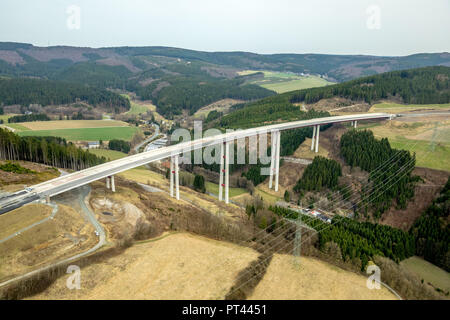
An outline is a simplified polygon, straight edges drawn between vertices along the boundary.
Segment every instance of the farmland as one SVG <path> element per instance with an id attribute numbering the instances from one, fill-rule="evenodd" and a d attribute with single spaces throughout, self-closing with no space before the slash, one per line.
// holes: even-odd
<path id="1" fill-rule="evenodd" d="M 379 123 L 359 126 L 360 129 L 367 128 L 373 131 L 377 138 L 387 137 L 392 147 L 399 149 L 404 149 L 416 153 L 417 166 L 425 167 L 434 169 L 450 171 L 450 121 L 443 121 L 437 122 L 426 119 L 422 119 L 416 118 L 417 122 L 397 121 L 396 120 L 384 123 Z"/>
<path id="2" fill-rule="evenodd" d="M 61 120 L 59 121 L 44 121 L 28 122 L 20 123 L 20 125 L 30 130 L 36 131 L 41 130 L 47 130 L 70 129 L 93 128 L 116 127 L 124 127 L 129 125 L 126 122 L 110 120 L 112 121 L 96 120 Z M 10 126 L 14 124 L 7 124 Z"/>
<path id="3" fill-rule="evenodd" d="M 95 141 L 99 140 L 108 141 L 112 139 L 120 139 L 129 141 L 139 129 L 136 127 L 131 127 L 126 122 L 110 120 L 61 120 L 59 121 L 42 121 L 18 123 L 6 124 L 6 126 L 12 129 L 20 136 L 54 136 L 64 138 L 69 141 Z"/>
<path id="4" fill-rule="evenodd" d="M 394 138 L 389 138 L 392 147 L 397 148 L 403 148 L 412 152 L 416 152 L 416 158 L 417 160 L 416 165 L 420 167 L 425 167 L 434 169 L 450 171 L 450 143 L 448 142 L 445 143 L 441 142 L 433 146 L 429 141 L 420 141 L 414 140 L 398 137 Z"/>
<path id="5" fill-rule="evenodd" d="M 252 81 L 250 83 L 258 85 L 267 89 L 272 90 L 278 93 L 282 93 L 297 90 L 316 87 L 326 86 L 332 83 L 320 77 L 316 76 L 301 76 L 291 73 L 275 72 L 267 71 L 263 71 L 265 78 Z M 239 73 L 241 75 L 249 75 L 257 72 L 258 71 L 247 70 Z"/>
<path id="6" fill-rule="evenodd" d="M 12 124 L 2 125 L 10 128 L 14 131 L 24 131 L 31 130 L 19 123 L 10 123 Z"/>
<path id="7" fill-rule="evenodd" d="M 450 110 L 450 104 L 427 104 L 423 105 L 411 104 L 407 105 L 390 102 L 385 102 L 373 105 L 368 112 L 381 112 L 396 113 L 403 112 L 420 111 L 424 111 L 426 112 L 435 110 L 437 111 Z"/>
<path id="8" fill-rule="evenodd" d="M 95 141 L 99 140 L 108 141 L 112 139 L 118 139 L 130 141 L 133 136 L 139 129 L 135 127 L 105 127 L 103 128 L 79 128 L 67 129 L 45 130 L 40 130 L 34 131 L 30 130 L 26 131 L 18 131 L 17 134 L 21 136 L 54 136 L 64 138 L 69 141 Z"/>

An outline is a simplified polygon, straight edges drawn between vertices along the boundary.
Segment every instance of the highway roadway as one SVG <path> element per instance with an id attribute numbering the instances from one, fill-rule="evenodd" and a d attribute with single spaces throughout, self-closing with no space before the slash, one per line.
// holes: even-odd
<path id="1" fill-rule="evenodd" d="M 6 198 L 0 199 L 0 214 L 4 213 L 36 200 L 54 196 L 90 183 L 145 164 L 180 154 L 186 151 L 191 151 L 219 144 L 225 142 L 231 142 L 237 139 L 254 136 L 261 134 L 298 128 L 305 127 L 363 120 L 389 120 L 396 116 L 392 114 L 382 113 L 366 113 L 353 115 L 335 116 L 290 122 L 282 123 L 236 131 L 232 132 L 181 143 L 174 145 L 141 153 L 99 165 L 50 180 L 28 188 Z"/>

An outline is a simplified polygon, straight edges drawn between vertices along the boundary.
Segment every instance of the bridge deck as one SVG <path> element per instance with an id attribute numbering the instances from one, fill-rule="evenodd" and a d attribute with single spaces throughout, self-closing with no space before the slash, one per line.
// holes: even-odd
<path id="1" fill-rule="evenodd" d="M 41 198 L 48 196 L 54 196 L 100 179 L 155 161 L 170 157 L 185 152 L 219 144 L 220 143 L 271 132 L 275 130 L 287 130 L 297 128 L 336 123 L 362 120 L 383 119 L 391 119 L 394 115 L 383 113 L 369 113 L 364 114 L 336 116 L 283 123 L 236 131 L 232 132 L 187 142 L 141 153 L 99 165 L 50 180 L 32 187 L 33 194 L 37 194 Z"/>

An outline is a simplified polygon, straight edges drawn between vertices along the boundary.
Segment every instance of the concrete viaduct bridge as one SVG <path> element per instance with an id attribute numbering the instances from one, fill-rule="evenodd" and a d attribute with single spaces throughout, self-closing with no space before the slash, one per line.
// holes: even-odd
<path id="1" fill-rule="evenodd" d="M 229 180 L 230 146 L 234 144 L 235 140 L 244 139 L 270 133 L 272 146 L 269 187 L 278 191 L 279 165 L 280 159 L 280 139 L 281 131 L 305 127 L 313 127 L 313 136 L 311 149 L 318 153 L 320 126 L 336 123 L 350 122 L 356 128 L 358 120 L 392 120 L 396 115 L 383 113 L 367 113 L 353 115 L 335 116 L 283 123 L 242 130 L 203 138 L 137 154 L 62 176 L 25 189 L 0 200 L 0 214 L 7 212 L 39 199 L 47 199 L 51 197 L 101 179 L 106 179 L 108 187 L 115 191 L 114 175 L 124 171 L 163 159 L 170 158 L 170 196 L 180 199 L 179 188 L 179 157 L 182 153 L 220 144 L 221 154 L 219 192 L 219 200 L 229 203 Z"/>

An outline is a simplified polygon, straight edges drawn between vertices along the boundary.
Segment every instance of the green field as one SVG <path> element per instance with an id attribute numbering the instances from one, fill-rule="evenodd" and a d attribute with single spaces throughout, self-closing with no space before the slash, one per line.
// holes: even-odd
<path id="1" fill-rule="evenodd" d="M 264 74 L 264 79 L 251 81 L 253 82 L 250 83 L 258 85 L 267 89 L 272 90 L 278 93 L 282 93 L 297 90 L 324 86 L 334 84 L 324 79 L 317 76 L 301 76 L 291 73 L 276 72 L 266 71 L 262 71 Z M 257 72 L 250 70 L 240 72 L 241 75 L 246 75 L 251 74 Z"/>
<path id="2" fill-rule="evenodd" d="M 127 156 L 127 154 L 118 151 L 105 149 L 90 149 L 89 152 L 96 155 L 100 157 L 104 157 L 110 161 L 111 161 L 123 158 Z"/>
<path id="3" fill-rule="evenodd" d="M 120 95 L 126 98 L 130 101 L 131 108 L 130 109 L 126 114 L 131 115 L 139 115 L 144 114 L 148 111 L 153 111 L 150 109 L 151 105 L 141 105 L 134 102 L 130 99 L 129 95 L 125 94 L 122 94 Z"/>
<path id="4" fill-rule="evenodd" d="M 9 127 L 18 131 L 29 131 L 30 129 L 18 123 L 10 123 L 6 124 L 3 124 Z"/>
<path id="5" fill-rule="evenodd" d="M 414 256 L 401 262 L 401 265 L 412 272 L 416 274 L 427 283 L 430 282 L 433 286 L 441 289 L 446 292 L 450 292 L 450 274 L 444 270 L 426 261 L 419 257 Z"/>
<path id="6" fill-rule="evenodd" d="M 389 141 L 392 147 L 398 149 L 403 149 L 408 150 L 416 153 L 416 166 L 442 170 L 450 171 L 450 141 L 446 143 L 440 142 L 435 144 L 434 146 L 430 144 L 430 141 L 424 141 L 408 139 L 403 137 L 389 137 Z"/>
<path id="7" fill-rule="evenodd" d="M 102 128 L 86 128 L 64 129 L 53 130 L 21 131 L 17 132 L 18 135 L 23 136 L 55 136 L 64 138 L 69 141 L 96 141 L 100 140 L 107 141 L 114 139 L 118 139 L 130 141 L 133 136 L 140 128 L 134 127 L 104 127 Z"/>
<path id="8" fill-rule="evenodd" d="M 17 115 L 15 114 L 3 114 L 5 115 L 0 115 L 0 120 L 3 120 L 5 124 L 6 122 L 7 124 L 7 120 L 11 117 Z"/>
<path id="9" fill-rule="evenodd" d="M 369 111 L 372 112 L 392 112 L 394 113 L 399 112 L 419 110 L 431 110 L 448 109 L 450 108 L 450 104 L 426 104 L 422 105 L 412 104 L 407 105 L 389 102 L 385 102 L 376 104 L 371 107 Z"/>
<path id="10" fill-rule="evenodd" d="M 140 105 L 133 103 L 131 103 L 131 108 L 127 113 L 127 114 L 131 114 L 136 115 L 144 114 L 149 110 L 146 106 Z"/>
<path id="11" fill-rule="evenodd" d="M 422 122 L 400 123 L 395 122 L 383 124 L 379 123 L 365 124 L 358 126 L 358 129 L 369 129 L 373 132 L 375 137 L 379 139 L 387 137 L 392 147 L 398 149 L 404 149 L 416 154 L 416 166 L 448 171 L 450 171 L 450 126 L 443 122 L 436 128 L 436 133 L 434 133 L 435 124 L 428 122 Z M 433 136 L 435 141 L 432 144 Z"/>
<path id="12" fill-rule="evenodd" d="M 272 90 L 278 93 L 282 93 L 291 91 L 304 89 L 329 85 L 330 83 L 320 78 L 314 78 L 310 77 L 305 79 L 295 80 L 266 84 L 259 85 L 267 89 Z"/>
<path id="13" fill-rule="evenodd" d="M 219 193 L 219 184 L 211 183 L 213 182 L 206 181 L 205 183 L 206 191 L 213 194 L 218 195 Z M 229 190 L 229 197 L 231 198 L 237 196 L 238 196 L 247 192 L 245 189 L 241 188 L 234 188 L 230 187 Z"/>

